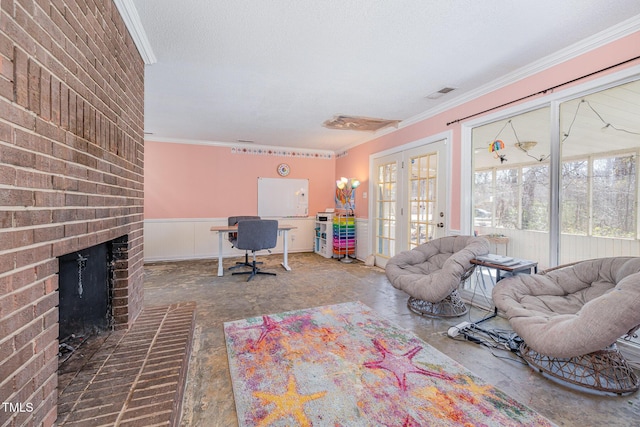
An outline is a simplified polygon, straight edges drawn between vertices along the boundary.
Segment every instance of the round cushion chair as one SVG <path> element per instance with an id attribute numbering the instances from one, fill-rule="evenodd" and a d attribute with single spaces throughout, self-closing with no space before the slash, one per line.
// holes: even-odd
<path id="1" fill-rule="evenodd" d="M 615 342 L 624 335 L 632 335 L 640 325 L 640 257 L 612 257 L 584 261 L 550 269 L 536 275 L 518 275 L 501 280 L 492 291 L 493 300 L 497 308 L 504 312 L 511 326 L 524 342 L 520 348 L 520 355 L 532 366 L 545 373 L 562 380 L 592 389 L 620 394 L 637 391 L 639 387 L 638 378 L 617 349 Z"/>
<path id="2" fill-rule="evenodd" d="M 410 295 L 408 307 L 417 314 L 438 317 L 451 317 L 460 316 L 468 312 L 468 308 L 457 293 L 457 289 L 461 283 L 469 277 L 475 266 L 470 261 L 475 258 L 489 253 L 489 243 L 485 238 L 470 236 L 450 236 L 432 240 L 408 251 L 404 251 L 391 258 L 386 264 L 385 271 L 389 280 L 394 287 L 403 291 Z"/>

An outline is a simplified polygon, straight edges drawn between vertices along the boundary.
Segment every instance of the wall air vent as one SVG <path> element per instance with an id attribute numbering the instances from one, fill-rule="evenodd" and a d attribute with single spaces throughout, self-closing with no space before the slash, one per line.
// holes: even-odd
<path id="1" fill-rule="evenodd" d="M 402 120 L 392 120 L 375 118 L 361 117 L 357 116 L 337 115 L 323 123 L 323 126 L 330 129 L 345 130 L 368 131 L 376 131 L 389 126 L 397 126 Z"/>

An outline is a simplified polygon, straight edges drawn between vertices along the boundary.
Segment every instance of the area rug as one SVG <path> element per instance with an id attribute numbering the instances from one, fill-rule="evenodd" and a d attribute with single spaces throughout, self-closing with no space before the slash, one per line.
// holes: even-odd
<path id="1" fill-rule="evenodd" d="M 362 303 L 352 302 L 264 316 L 224 323 L 224 329 L 239 426 L 399 426 L 552 426 L 549 421 L 474 375 L 461 365 L 435 349 L 411 333 L 380 317 Z"/>

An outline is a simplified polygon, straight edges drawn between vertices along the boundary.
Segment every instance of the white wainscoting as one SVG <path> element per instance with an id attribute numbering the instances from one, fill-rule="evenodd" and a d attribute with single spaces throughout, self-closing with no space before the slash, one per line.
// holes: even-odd
<path id="1" fill-rule="evenodd" d="M 150 219 L 144 221 L 144 261 L 157 261 L 217 258 L 218 254 L 218 234 L 209 230 L 213 226 L 227 225 L 227 218 L 199 218 L 197 219 Z M 288 232 L 288 242 L 289 252 L 313 252 L 313 246 L 315 218 L 289 218 L 279 219 L 280 223 L 293 225 L 297 228 Z M 223 257 L 235 257 L 242 256 L 244 251 L 234 249 L 224 236 Z M 279 236 L 276 248 L 272 249 L 272 253 L 283 253 L 283 239 Z"/>
<path id="2" fill-rule="evenodd" d="M 636 257 L 640 256 L 640 241 L 636 239 L 622 239 L 598 237 L 592 237 L 562 234 L 560 243 L 561 245 L 561 262 L 562 264 L 595 258 L 611 257 L 616 256 L 632 256 Z"/>
<path id="3" fill-rule="evenodd" d="M 588 259 L 618 256 L 640 256 L 640 240 L 632 239 L 622 239 L 561 234 L 561 249 L 560 264 L 564 264 Z M 488 234 L 497 233 L 506 235 L 509 239 L 508 245 L 491 243 L 491 252 L 503 255 L 538 261 L 539 271 L 549 267 L 549 233 L 522 230 L 482 227 L 475 227 L 479 234 Z"/>

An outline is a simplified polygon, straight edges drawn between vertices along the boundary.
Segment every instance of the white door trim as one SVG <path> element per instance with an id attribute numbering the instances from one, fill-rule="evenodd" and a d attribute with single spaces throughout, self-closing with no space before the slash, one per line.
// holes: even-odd
<path id="1" fill-rule="evenodd" d="M 368 198 L 368 225 L 369 233 L 367 241 L 368 247 L 368 253 L 373 254 L 375 245 L 373 231 L 375 230 L 374 217 L 375 208 L 374 201 L 375 188 L 374 177 L 376 172 L 374 165 L 376 159 L 412 149 L 444 140 L 445 142 L 444 154 L 445 158 L 442 164 L 444 165 L 443 176 L 445 177 L 446 187 L 444 205 L 447 210 L 451 211 L 451 182 L 452 172 L 451 168 L 452 150 L 453 130 L 448 130 L 436 134 L 378 152 L 370 154 L 369 159 L 369 175 L 368 192 L 370 196 Z M 449 219 L 450 215 L 446 215 L 445 228 L 445 235 L 448 235 L 450 231 L 450 224 Z"/>

